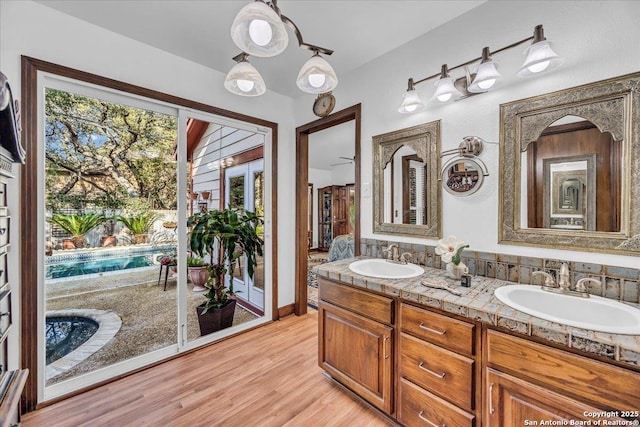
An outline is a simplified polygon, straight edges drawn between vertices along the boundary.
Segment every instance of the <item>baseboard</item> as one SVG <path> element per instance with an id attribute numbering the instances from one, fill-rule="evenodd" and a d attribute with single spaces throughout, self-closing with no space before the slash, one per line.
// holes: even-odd
<path id="1" fill-rule="evenodd" d="M 295 313 L 295 306 L 293 303 L 282 307 L 279 307 L 278 310 L 279 318 L 282 318 Z"/>

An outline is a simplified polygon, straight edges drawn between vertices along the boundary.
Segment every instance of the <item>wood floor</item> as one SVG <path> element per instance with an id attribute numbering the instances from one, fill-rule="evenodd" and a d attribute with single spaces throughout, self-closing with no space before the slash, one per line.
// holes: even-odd
<path id="1" fill-rule="evenodd" d="M 317 365 L 317 312 L 311 309 L 309 314 L 300 317 L 292 316 L 217 344 L 36 411 L 23 416 L 23 427 L 60 426 L 164 426 L 252 426 L 335 426 L 364 427 L 387 426 L 392 424 L 344 391 L 324 375 Z"/>

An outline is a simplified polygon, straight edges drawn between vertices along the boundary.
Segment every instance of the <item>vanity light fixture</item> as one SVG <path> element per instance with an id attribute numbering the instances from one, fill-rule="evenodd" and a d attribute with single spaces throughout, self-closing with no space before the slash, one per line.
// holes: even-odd
<path id="1" fill-rule="evenodd" d="M 281 13 L 276 0 L 267 1 L 257 0 L 242 8 L 234 20 L 231 29 L 231 37 L 236 45 L 243 52 L 233 58 L 237 63 L 229 72 L 225 81 L 225 87 L 233 93 L 244 96 L 257 96 L 263 94 L 266 90 L 266 86 L 258 71 L 248 61 L 249 55 L 261 57 L 269 57 L 278 55 L 288 46 L 288 37 L 285 24 L 289 25 L 293 30 L 297 38 L 299 47 L 312 51 L 313 55 L 301 68 L 296 81 L 297 85 L 302 91 L 313 94 L 325 93 L 331 91 L 337 86 L 338 80 L 335 72 L 331 66 L 320 54 L 331 55 L 332 50 L 309 44 L 304 42 L 300 31 L 293 21 Z"/>
<path id="2" fill-rule="evenodd" d="M 526 77 L 538 75 L 558 68 L 563 62 L 562 58 L 555 53 L 551 47 L 551 42 L 545 39 L 542 25 L 537 25 L 532 36 L 491 52 L 487 46 L 483 48 L 481 56 L 468 61 L 449 69 L 446 64 L 442 66 L 440 73 L 434 74 L 419 80 L 409 79 L 409 87 L 398 110 L 402 113 L 414 113 L 425 107 L 415 88 L 416 85 L 431 79 L 438 78 L 435 84 L 436 88 L 433 99 L 443 102 L 464 98 L 488 91 L 496 86 L 502 76 L 497 70 L 497 65 L 491 56 L 525 43 L 531 41 L 532 43 L 524 52 L 527 58 L 517 74 L 518 77 Z M 465 76 L 455 79 L 451 78 L 448 72 L 464 68 Z M 470 74 L 468 66 L 478 63 L 474 71 Z"/>

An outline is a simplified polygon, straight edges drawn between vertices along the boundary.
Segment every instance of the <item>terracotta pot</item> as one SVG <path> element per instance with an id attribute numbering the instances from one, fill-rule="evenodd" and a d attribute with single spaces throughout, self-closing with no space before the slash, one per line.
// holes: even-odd
<path id="1" fill-rule="evenodd" d="M 202 197 L 204 200 L 208 200 L 210 196 L 210 191 L 202 191 L 201 193 Z"/>
<path id="2" fill-rule="evenodd" d="M 192 192 L 191 197 L 193 200 L 197 200 L 198 199 L 198 195 L 197 193 L 193 193 Z"/>
<path id="3" fill-rule="evenodd" d="M 211 309 L 203 315 L 202 312 L 204 309 L 205 304 L 196 307 L 201 336 L 209 334 L 220 330 L 232 326 L 236 303 L 236 300 L 232 300 L 224 307 L 215 309 Z"/>
<path id="4" fill-rule="evenodd" d="M 73 239 L 63 239 L 62 242 L 62 248 L 63 250 L 76 249 L 76 246 Z"/>
<path id="5" fill-rule="evenodd" d="M 101 246 L 104 247 L 111 247 L 116 246 L 117 240 L 115 236 L 102 236 L 101 239 Z"/>
<path id="6" fill-rule="evenodd" d="M 133 241 L 132 239 L 133 244 L 141 244 L 148 243 L 148 235 L 146 234 L 139 234 L 133 236 Z"/>

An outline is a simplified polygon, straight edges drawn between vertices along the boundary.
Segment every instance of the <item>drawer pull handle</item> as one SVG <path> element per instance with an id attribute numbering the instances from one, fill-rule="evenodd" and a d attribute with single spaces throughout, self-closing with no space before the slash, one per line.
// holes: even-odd
<path id="1" fill-rule="evenodd" d="M 439 426 L 423 416 L 424 411 L 420 411 L 420 412 L 418 415 L 418 417 L 430 425 L 434 427 L 446 427 L 446 424 L 444 423 L 440 426 Z"/>
<path id="2" fill-rule="evenodd" d="M 493 405 L 493 393 L 494 383 L 491 383 L 489 387 L 489 412 L 490 414 L 494 414 L 495 413 L 495 409 Z"/>
<path id="3" fill-rule="evenodd" d="M 6 316 L 10 316 L 10 312 L 0 312 L 0 317 Z"/>
<path id="4" fill-rule="evenodd" d="M 440 374 L 427 368 L 424 366 L 424 362 L 421 361 L 419 365 L 417 366 L 421 369 L 437 378 L 441 379 L 445 377 L 446 373 L 444 372 Z"/>
<path id="5" fill-rule="evenodd" d="M 419 326 L 420 328 L 432 333 L 439 335 L 444 335 L 446 334 L 446 330 L 437 330 L 424 325 L 424 324 L 422 321 Z"/>

